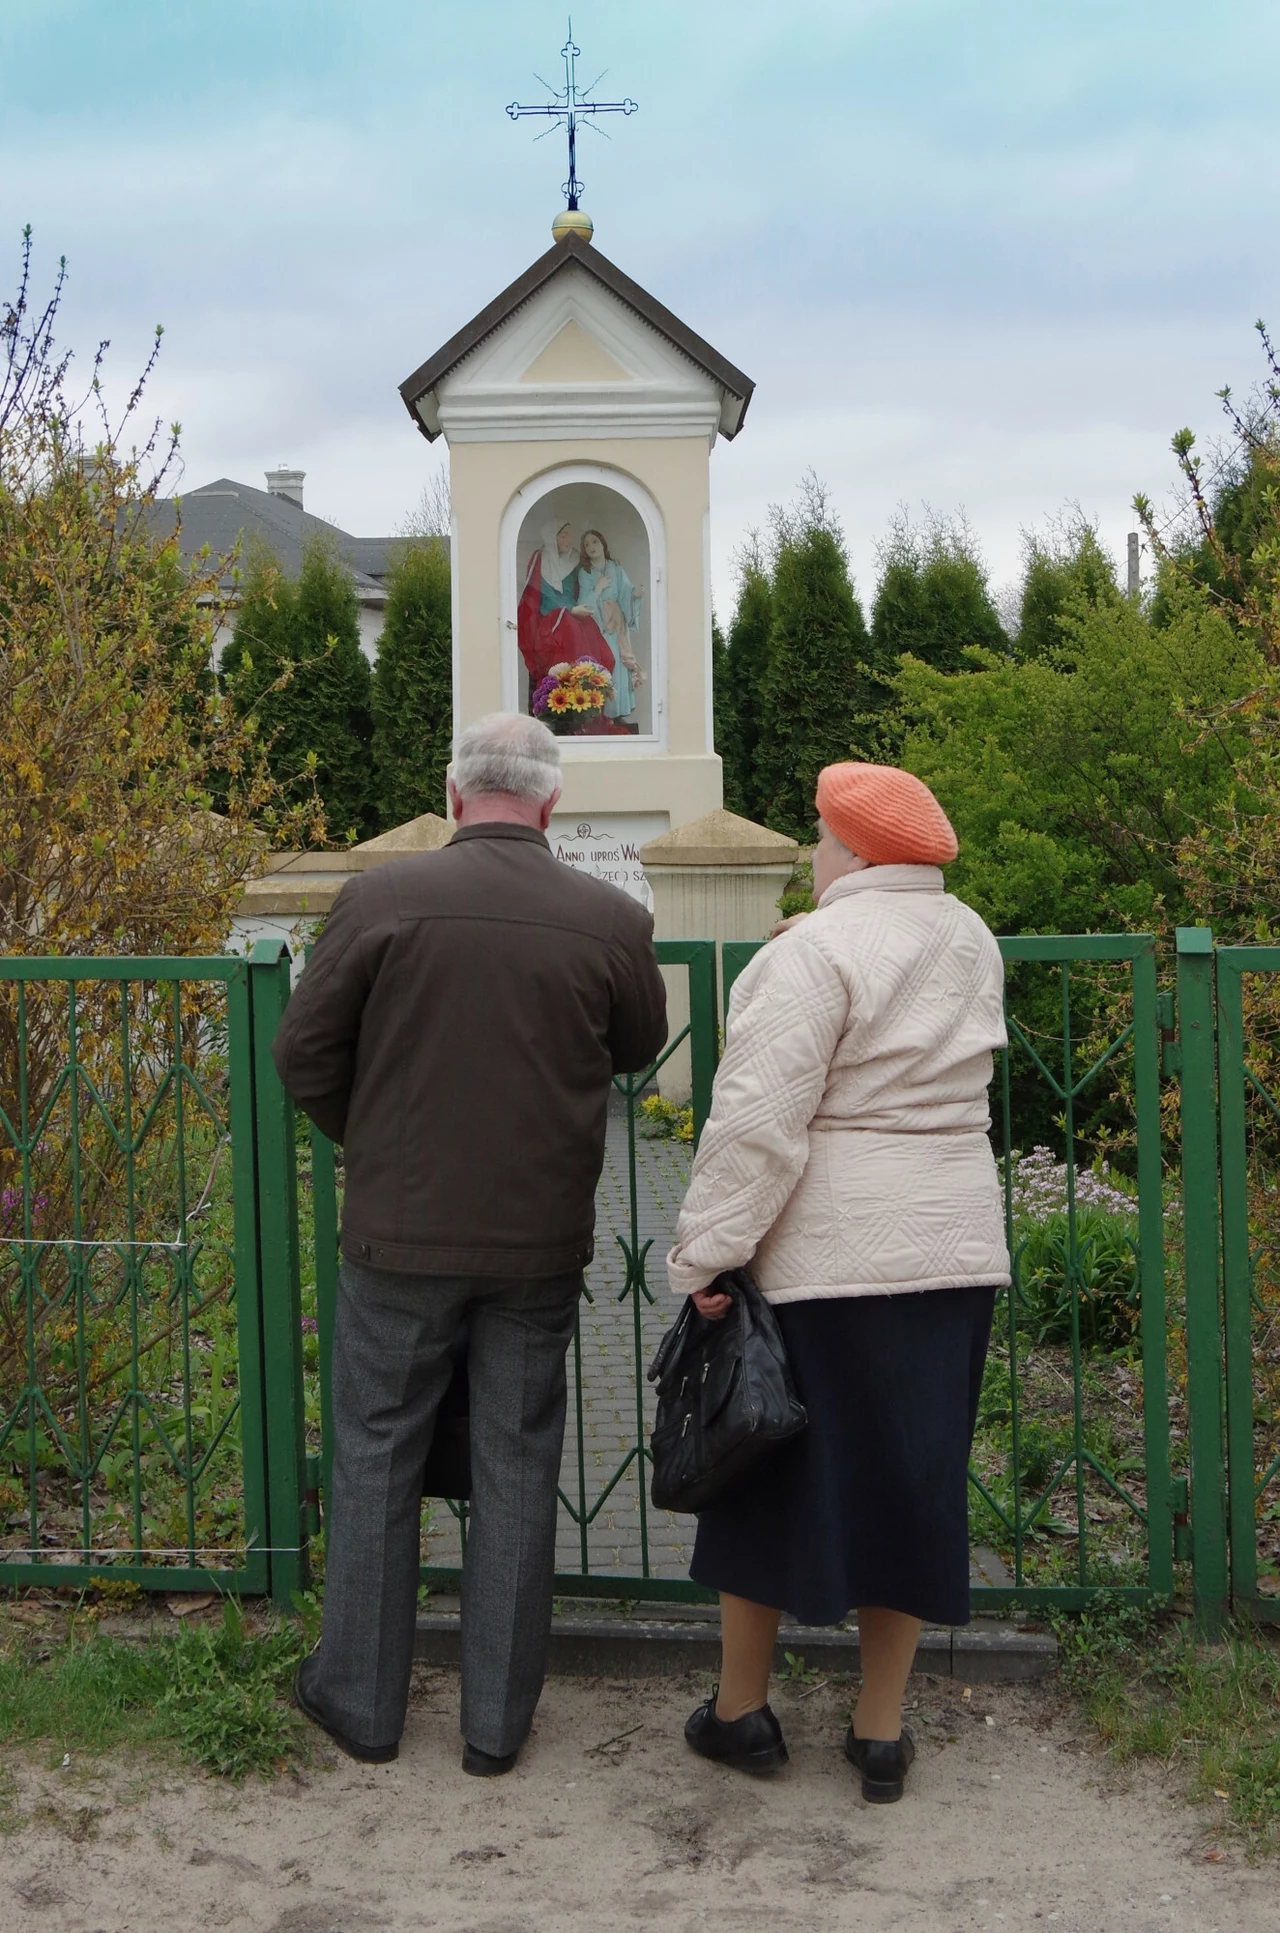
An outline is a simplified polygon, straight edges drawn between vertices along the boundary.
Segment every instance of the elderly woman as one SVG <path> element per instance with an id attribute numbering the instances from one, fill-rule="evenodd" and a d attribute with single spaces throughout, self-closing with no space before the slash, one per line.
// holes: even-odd
<path id="1" fill-rule="evenodd" d="M 691 1577 L 721 1593 L 723 1661 L 719 1691 L 690 1717 L 685 1738 L 698 1753 L 753 1773 L 784 1764 L 787 1749 L 766 1695 L 781 1610 L 808 1624 L 837 1624 L 856 1606 L 863 1679 L 844 1747 L 870 1802 L 898 1800 L 914 1749 L 900 1715 L 922 1621 L 961 1625 L 969 1620 L 967 1464 L 997 1288 L 1010 1282 L 1000 1188 L 987 1132 L 994 1051 L 1004 1044 L 1001 955 L 982 919 L 945 890 L 941 867 L 957 854 L 955 833 L 932 792 L 908 772 L 844 763 L 826 768 L 817 782 L 816 912 L 786 924 L 737 979 L 729 1009 L 724 1057 L 668 1264 L 671 1285 L 712 1319 L 725 1315 L 730 1299 L 709 1289 L 718 1273 L 748 1264 L 778 1318 L 809 1427 L 700 1514 Z"/>

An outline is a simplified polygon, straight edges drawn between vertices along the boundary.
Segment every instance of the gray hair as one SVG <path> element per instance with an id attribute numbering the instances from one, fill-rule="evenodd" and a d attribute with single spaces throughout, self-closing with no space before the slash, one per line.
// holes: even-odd
<path id="1" fill-rule="evenodd" d="M 541 805 L 557 790 L 561 775 L 561 755 L 557 737 L 539 720 L 522 714 L 497 712 L 480 718 L 465 729 L 456 741 L 449 775 L 463 801 L 482 794 L 504 793 L 531 804 Z"/>

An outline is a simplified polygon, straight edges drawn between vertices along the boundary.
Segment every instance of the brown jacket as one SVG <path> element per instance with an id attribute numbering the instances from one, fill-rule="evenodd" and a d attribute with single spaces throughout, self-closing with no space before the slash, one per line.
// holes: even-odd
<path id="1" fill-rule="evenodd" d="M 396 861 L 352 879 L 342 890 L 287 1008 L 272 1050 L 285 1089 L 324 1132 L 345 1146 L 344 1252 L 349 1258 L 394 1270 L 456 1276 L 548 1276 L 571 1272 L 591 1260 L 595 1190 L 602 1164 L 611 1076 L 648 1067 L 666 1040 L 665 996 L 647 912 L 620 891 L 557 862 L 540 832 L 516 824 L 482 823 L 460 829 L 441 851 Z"/>

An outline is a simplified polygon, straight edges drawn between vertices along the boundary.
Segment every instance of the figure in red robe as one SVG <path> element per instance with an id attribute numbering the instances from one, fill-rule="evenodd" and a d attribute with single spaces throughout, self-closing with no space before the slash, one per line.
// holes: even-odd
<path id="1" fill-rule="evenodd" d="M 533 690 L 554 664 L 590 659 L 612 675 L 615 669 L 615 655 L 590 612 L 577 609 L 578 557 L 572 526 L 567 520 L 558 527 L 548 524 L 543 531 L 543 543 L 530 560 L 517 614 L 518 644 Z"/>

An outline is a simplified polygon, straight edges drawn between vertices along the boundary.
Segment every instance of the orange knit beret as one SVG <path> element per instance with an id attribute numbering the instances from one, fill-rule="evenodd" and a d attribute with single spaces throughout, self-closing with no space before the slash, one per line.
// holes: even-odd
<path id="1" fill-rule="evenodd" d="M 820 816 L 840 843 L 873 865 L 901 863 L 943 865 L 956 858 L 959 844 L 948 818 L 931 790 L 919 779 L 903 769 L 849 762 L 827 766 L 819 775 L 815 800 Z"/>

